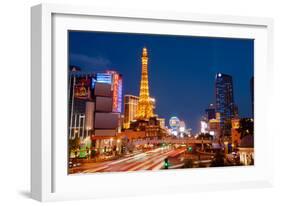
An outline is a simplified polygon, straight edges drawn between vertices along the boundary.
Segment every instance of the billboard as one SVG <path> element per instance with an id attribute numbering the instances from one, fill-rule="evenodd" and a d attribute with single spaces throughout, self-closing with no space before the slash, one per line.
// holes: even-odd
<path id="1" fill-rule="evenodd" d="M 80 78 L 76 78 L 76 82 L 74 88 L 74 94 L 75 98 L 82 99 L 86 99 L 90 97 L 90 91 L 91 79 L 86 77 L 78 77 Z"/>

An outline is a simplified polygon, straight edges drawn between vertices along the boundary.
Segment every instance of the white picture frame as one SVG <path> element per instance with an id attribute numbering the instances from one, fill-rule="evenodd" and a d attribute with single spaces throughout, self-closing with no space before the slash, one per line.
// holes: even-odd
<path id="1" fill-rule="evenodd" d="M 141 194 L 220 190 L 225 189 L 235 189 L 253 187 L 271 187 L 273 183 L 273 146 L 274 136 L 268 121 L 272 111 L 268 109 L 272 104 L 271 92 L 273 87 L 272 77 L 274 73 L 273 68 L 273 19 L 265 18 L 193 14 L 183 13 L 123 10 L 111 8 L 97 8 L 77 6 L 50 4 L 42 4 L 31 8 L 31 47 L 32 51 L 31 70 L 32 79 L 31 90 L 32 97 L 31 102 L 31 194 L 32 198 L 41 201 L 63 200 L 119 196 Z M 101 31 L 111 31 L 143 33 L 159 33 L 200 36 L 235 37 L 255 38 L 255 159 L 255 167 L 197 169 L 157 172 L 112 173 L 87 175 L 67 176 L 66 141 L 57 137 L 66 120 L 65 112 L 60 109 L 66 103 L 63 92 L 66 86 L 67 59 L 66 52 L 67 48 L 66 33 L 67 29 L 88 30 L 95 30 L 96 27 Z M 175 28 L 167 30 L 167 25 Z M 134 186 L 131 182 L 135 182 L 139 186 Z M 261 137 L 266 136 L 266 143 Z M 79 189 L 78 185 L 83 186 L 83 190 Z M 70 190 L 69 184 L 73 185 Z"/>

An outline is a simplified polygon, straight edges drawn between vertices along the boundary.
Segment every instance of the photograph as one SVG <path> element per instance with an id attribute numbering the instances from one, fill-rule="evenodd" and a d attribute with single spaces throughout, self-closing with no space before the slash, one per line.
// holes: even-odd
<path id="1" fill-rule="evenodd" d="M 153 171 L 199 168 L 226 167 L 253 166 L 255 158 L 254 151 L 254 46 L 255 40 L 248 38 L 231 38 L 158 34 L 68 30 L 68 73 L 67 100 L 67 137 L 63 137 L 68 147 L 67 161 L 68 175 L 113 172 Z"/>

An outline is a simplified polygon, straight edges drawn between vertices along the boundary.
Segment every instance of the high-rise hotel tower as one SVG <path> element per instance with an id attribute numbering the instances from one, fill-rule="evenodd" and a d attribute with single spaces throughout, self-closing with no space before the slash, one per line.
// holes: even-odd
<path id="1" fill-rule="evenodd" d="M 135 120 L 139 98 L 140 97 L 132 95 L 126 94 L 128 95 L 124 95 L 124 122 L 123 126 L 125 129 L 129 129 L 131 121 Z"/>
<path id="2" fill-rule="evenodd" d="M 220 123 L 222 128 L 224 126 L 226 121 L 232 119 L 238 112 L 237 106 L 234 103 L 233 87 L 233 83 L 232 76 L 226 74 L 218 73 L 216 75 L 215 83 L 215 87 L 216 107 L 216 112 L 220 114 Z"/>

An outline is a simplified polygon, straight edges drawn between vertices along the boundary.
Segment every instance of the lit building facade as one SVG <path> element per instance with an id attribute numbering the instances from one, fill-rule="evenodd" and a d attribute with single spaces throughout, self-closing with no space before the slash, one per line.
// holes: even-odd
<path id="1" fill-rule="evenodd" d="M 92 87 L 94 87 L 95 82 L 111 84 L 112 96 L 113 100 L 112 101 L 112 111 L 115 112 L 121 113 L 122 107 L 122 88 L 123 84 L 122 75 L 119 74 L 115 71 L 107 70 L 109 71 L 107 71 L 103 73 L 97 73 L 96 75 L 96 79 L 92 79 Z"/>
<path id="2" fill-rule="evenodd" d="M 200 131 L 203 135 L 204 134 L 208 132 L 208 122 L 204 119 L 200 121 L 200 127 L 201 125 Z"/>
<path id="3" fill-rule="evenodd" d="M 78 138 L 82 139 L 86 138 L 86 134 L 85 119 L 85 114 L 83 113 L 76 113 L 72 115 L 71 125 L 69 125 L 69 129 L 71 132 L 71 139 Z"/>
<path id="4" fill-rule="evenodd" d="M 104 72 L 99 73 L 95 73 L 91 72 L 92 73 L 81 72 L 80 70 L 74 69 L 77 67 L 73 67 L 69 74 L 69 86 L 68 90 L 69 108 L 69 112 L 75 112 L 75 105 L 79 106 L 77 102 L 80 101 L 84 102 L 89 101 L 95 101 L 94 91 L 96 83 L 102 83 L 111 85 L 112 101 L 112 112 L 121 113 L 122 107 L 122 88 L 123 84 L 122 75 L 114 71 L 109 70 Z M 81 111 L 85 111 L 85 105 L 78 109 Z"/>
<path id="5" fill-rule="evenodd" d="M 214 104 L 210 104 L 209 106 L 205 111 L 206 116 L 207 120 L 214 119 L 216 118 L 216 109 Z"/>
<path id="6" fill-rule="evenodd" d="M 94 129 L 94 118 L 95 106 L 95 102 L 89 101 L 86 102 L 85 117 L 86 137 L 89 137 Z"/>
<path id="7" fill-rule="evenodd" d="M 80 158 L 82 153 L 86 151 L 81 152 L 81 149 L 86 142 L 92 141 L 92 147 L 96 148 L 99 153 L 112 150 L 112 148 L 116 143 L 116 133 L 118 129 L 122 104 L 122 76 L 114 71 L 107 71 L 100 73 L 90 73 L 82 72 L 74 67 L 69 71 L 68 98 L 68 135 L 69 139 L 80 138 Z"/>
<path id="8" fill-rule="evenodd" d="M 93 73 L 89 73 L 85 74 L 79 70 L 81 69 L 73 66 L 69 72 L 68 89 L 68 135 L 69 139 L 80 138 L 81 140 L 86 138 L 92 128 L 89 124 L 91 118 L 86 110 L 88 104 L 88 110 L 90 105 L 93 101 L 91 86 L 91 79 L 96 75 Z"/>
<path id="9" fill-rule="evenodd" d="M 209 134 L 213 136 L 216 139 L 220 138 L 221 133 L 220 120 L 220 114 L 218 113 L 216 113 L 216 118 L 214 119 L 209 120 Z"/>
<path id="10" fill-rule="evenodd" d="M 131 121 L 135 119 L 136 115 L 137 109 L 139 98 L 138 96 L 130 95 L 125 95 L 124 98 L 124 122 L 123 126 L 125 129 L 129 129 Z"/>
<path id="11" fill-rule="evenodd" d="M 220 125 L 223 132 L 229 134 L 230 132 L 231 125 L 229 123 L 228 127 L 226 124 L 228 120 L 229 121 L 238 114 L 238 109 L 234 102 L 233 87 L 233 83 L 232 76 L 226 74 L 218 73 L 216 74 L 215 85 L 215 90 L 216 108 L 216 112 L 220 114 Z"/>
<path id="12" fill-rule="evenodd" d="M 232 125 L 231 130 L 231 136 L 232 144 L 236 147 L 239 143 L 240 145 L 240 141 L 241 135 L 238 131 L 237 129 L 239 129 L 240 125 L 240 120 L 239 118 L 235 118 L 231 120 Z"/>
<path id="13" fill-rule="evenodd" d="M 165 129 L 165 118 L 157 118 L 159 122 L 160 128 Z"/>
<path id="14" fill-rule="evenodd" d="M 150 97 L 150 101 L 152 106 L 152 110 L 154 111 L 156 107 L 156 102 L 155 98 Z"/>
<path id="15" fill-rule="evenodd" d="M 241 141 L 238 146 L 238 150 L 240 157 L 240 163 L 244 165 L 254 165 L 254 158 L 255 160 L 254 153 L 254 136 L 252 135 L 248 135 L 244 137 L 243 137 Z"/>
<path id="16" fill-rule="evenodd" d="M 118 147 L 118 150 L 116 145 L 118 140 L 116 136 L 117 135 L 120 119 L 120 113 L 113 112 L 113 93 L 111 89 L 112 85 L 110 84 L 97 82 L 95 88 L 94 93 L 96 102 L 94 118 L 94 131 L 92 135 L 92 145 L 96 152 L 100 154 L 113 154 L 121 150 Z"/>
<path id="17" fill-rule="evenodd" d="M 179 135 L 182 139 L 185 135 L 186 133 L 186 125 L 184 121 L 182 119 L 179 124 Z"/>

